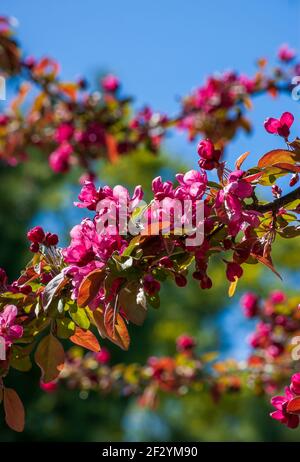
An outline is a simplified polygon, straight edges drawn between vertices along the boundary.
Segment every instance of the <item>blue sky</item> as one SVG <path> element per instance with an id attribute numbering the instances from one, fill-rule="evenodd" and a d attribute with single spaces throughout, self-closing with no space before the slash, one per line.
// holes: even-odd
<path id="1" fill-rule="evenodd" d="M 255 59 L 260 56 L 273 57 L 279 45 L 285 42 L 300 50 L 300 0 L 245 1 L 231 0 L 204 1 L 200 0 L 153 0 L 149 2 L 134 0 L 116 0 L 112 2 L 97 0 L 74 1 L 70 0 L 31 0 L 27 2 L 20 0 L 1 0 L 1 13 L 15 16 L 19 21 L 18 34 L 27 53 L 38 56 L 47 55 L 55 57 L 62 65 L 62 76 L 68 79 L 81 75 L 94 76 L 97 71 L 106 69 L 119 75 L 123 83 L 124 92 L 135 96 L 137 107 L 148 103 L 155 109 L 175 114 L 178 107 L 178 97 L 185 94 L 192 88 L 200 84 L 209 73 L 229 69 L 236 69 L 248 73 L 253 73 Z M 262 123 L 267 115 L 277 115 L 287 109 L 299 115 L 299 109 L 289 96 L 284 96 L 274 102 L 264 97 L 257 99 L 251 115 L 256 127 L 255 135 L 251 140 L 241 135 L 231 147 L 233 154 L 239 154 L 250 149 L 254 156 L 274 146 L 274 140 L 263 131 Z M 187 157 L 192 162 L 196 162 L 195 147 L 187 144 L 184 136 L 174 136 L 168 142 L 168 147 L 178 155 Z"/>

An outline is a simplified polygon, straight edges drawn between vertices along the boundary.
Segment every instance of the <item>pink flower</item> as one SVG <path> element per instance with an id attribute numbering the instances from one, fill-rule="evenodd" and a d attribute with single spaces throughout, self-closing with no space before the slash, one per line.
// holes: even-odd
<path id="1" fill-rule="evenodd" d="M 270 299 L 272 303 L 277 304 L 283 303 L 286 299 L 286 298 L 285 294 L 281 291 L 279 290 L 275 290 L 277 291 L 273 291 L 270 296 Z"/>
<path id="2" fill-rule="evenodd" d="M 114 92 L 119 88 L 120 84 L 119 79 L 115 76 L 112 74 L 107 74 L 101 81 L 101 83 L 104 90 L 108 92 Z"/>
<path id="3" fill-rule="evenodd" d="M 290 47 L 286 44 L 284 44 L 279 48 L 278 53 L 278 57 L 281 61 L 286 62 L 288 62 L 294 59 L 296 55 L 296 53 L 294 49 L 288 48 Z"/>
<path id="4" fill-rule="evenodd" d="M 227 263 L 226 275 L 228 280 L 232 282 L 234 282 L 236 277 L 239 278 L 242 276 L 243 272 L 243 271 L 242 267 L 238 264 L 234 262 L 231 262 Z"/>
<path id="5" fill-rule="evenodd" d="M 180 352 L 190 350 L 195 347 L 196 343 L 194 339 L 190 336 L 184 334 L 177 338 L 176 342 L 177 350 Z"/>
<path id="6" fill-rule="evenodd" d="M 65 141 L 69 141 L 73 135 L 74 131 L 74 128 L 72 124 L 68 123 L 62 123 L 56 130 L 55 134 L 54 135 L 55 140 L 60 144 L 64 142 Z"/>
<path id="7" fill-rule="evenodd" d="M 152 190 L 154 194 L 154 198 L 158 200 L 161 200 L 167 197 L 173 198 L 174 196 L 174 190 L 173 185 L 171 181 L 162 182 L 162 180 L 161 176 L 155 178 L 152 182 Z"/>
<path id="8" fill-rule="evenodd" d="M 48 393 L 52 393 L 56 391 L 58 387 L 58 383 L 55 381 L 53 381 L 46 383 L 41 380 L 40 383 L 40 387 L 44 392 Z"/>
<path id="9" fill-rule="evenodd" d="M 160 283 L 154 279 L 152 275 L 150 274 L 146 274 L 144 277 L 143 285 L 145 290 L 149 296 L 152 296 L 159 292 L 160 288 Z"/>
<path id="10" fill-rule="evenodd" d="M 18 310 L 16 306 L 12 305 L 7 305 L 1 313 L 0 311 L 0 336 L 5 339 L 6 347 L 10 347 L 15 339 L 20 338 L 23 334 L 23 327 L 16 323 L 15 321 L 18 314 Z"/>
<path id="11" fill-rule="evenodd" d="M 204 169 L 207 170 L 211 170 L 214 168 L 218 167 L 221 154 L 221 151 L 215 149 L 214 145 L 210 139 L 207 139 L 200 141 L 197 148 L 199 156 L 200 156 L 199 166 Z"/>
<path id="12" fill-rule="evenodd" d="M 290 388 L 292 392 L 296 395 L 300 395 L 300 373 L 297 373 L 293 375 L 291 379 L 291 383 Z"/>
<path id="13" fill-rule="evenodd" d="M 95 359 L 96 359 L 98 363 L 102 364 L 106 364 L 110 361 L 111 357 L 111 355 L 109 351 L 105 348 L 103 347 L 100 352 L 96 353 L 95 354 Z"/>
<path id="14" fill-rule="evenodd" d="M 48 247 L 57 245 L 59 240 L 57 234 L 52 233 L 48 232 L 47 232 L 45 236 L 45 238 L 44 245 Z"/>
<path id="15" fill-rule="evenodd" d="M 291 113 L 287 112 L 285 112 L 281 115 L 280 119 L 271 118 L 267 118 L 264 123 L 264 126 L 267 132 L 273 134 L 277 134 L 287 139 L 290 133 L 290 128 L 293 123 L 294 119 L 294 117 Z"/>
<path id="16" fill-rule="evenodd" d="M 227 184 L 223 190 L 219 191 L 216 200 L 216 209 L 224 208 L 227 216 L 228 228 L 231 235 L 235 236 L 242 228 L 246 223 L 253 227 L 258 226 L 259 222 L 258 217 L 259 213 L 252 210 L 244 210 L 242 200 L 251 196 L 253 191 L 252 185 L 243 179 L 244 171 L 238 170 L 230 174 Z"/>
<path id="17" fill-rule="evenodd" d="M 186 199 L 190 198 L 197 199 L 201 199 L 205 192 L 207 185 L 207 176 L 205 171 L 200 172 L 195 170 L 191 170 L 184 174 L 177 174 L 176 177 L 180 185 L 176 190 L 175 197 Z"/>
<path id="18" fill-rule="evenodd" d="M 288 412 L 287 407 L 289 403 L 294 397 L 294 396 L 289 387 L 285 387 L 285 396 L 276 396 L 271 399 L 271 403 L 277 410 L 269 414 L 274 419 L 278 420 L 282 423 L 286 425 L 290 428 L 294 428 L 298 427 L 299 423 L 299 416 Z"/>
<path id="19" fill-rule="evenodd" d="M 271 330 L 272 330 L 270 325 L 265 323 L 261 321 L 257 324 L 256 328 L 256 332 L 251 335 L 249 339 L 249 341 L 250 345 L 254 348 L 264 347 L 269 344 L 270 340 Z"/>
<path id="20" fill-rule="evenodd" d="M 31 242 L 39 244 L 42 243 L 45 237 L 45 235 L 44 231 L 41 226 L 36 226 L 28 231 L 27 233 L 27 237 Z"/>
<path id="21" fill-rule="evenodd" d="M 248 292 L 243 295 L 240 302 L 244 312 L 244 315 L 249 318 L 253 317 L 257 314 L 258 310 L 258 305 L 259 297 L 255 294 L 251 292 Z"/>
<path id="22" fill-rule="evenodd" d="M 50 154 L 49 158 L 49 162 L 50 166 L 54 172 L 59 173 L 64 173 L 68 171 L 70 166 L 70 157 L 73 151 L 72 147 L 69 143 L 65 142 L 64 142 L 54 151 Z"/>

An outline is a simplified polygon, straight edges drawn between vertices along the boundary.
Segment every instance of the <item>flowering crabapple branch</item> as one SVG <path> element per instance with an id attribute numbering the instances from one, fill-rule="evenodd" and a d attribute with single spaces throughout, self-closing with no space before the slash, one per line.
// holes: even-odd
<path id="1" fill-rule="evenodd" d="M 290 354 L 291 340 L 300 331 L 299 297 L 288 297 L 282 291 L 273 291 L 264 301 L 251 291 L 242 296 L 241 305 L 247 318 L 259 318 L 255 331 L 249 338 L 252 351 L 247 359 L 239 362 L 232 360 L 217 361 L 218 353 L 197 353 L 197 345 L 195 339 L 185 334 L 180 336 L 176 341 L 177 355 L 158 357 L 151 356 L 144 365 L 111 364 L 111 355 L 107 349 L 103 349 L 98 353 L 83 353 L 82 349 L 73 348 L 67 353 L 65 366 L 58 379 L 47 384 L 41 382 L 41 388 L 47 392 L 55 392 L 60 385 L 86 392 L 94 391 L 102 394 L 117 393 L 123 396 L 136 396 L 140 405 L 153 408 L 158 405 L 160 395 L 182 396 L 190 392 L 208 392 L 214 401 L 219 401 L 225 393 L 240 392 L 246 388 L 253 393 L 271 395 L 278 391 L 284 382 L 293 372 L 294 367 L 291 362 Z M 299 394 L 299 374 L 293 374 L 293 390 Z M 285 420 L 291 426 L 300 420 L 294 413 L 289 421 Z M 271 417 L 279 418 L 277 413 Z"/>
<path id="2" fill-rule="evenodd" d="M 293 87 L 290 83 L 295 75 L 299 74 L 300 64 L 295 63 L 295 52 L 286 46 L 281 47 L 278 53 L 280 66 L 268 72 L 266 59 L 258 60 L 258 69 L 253 78 L 231 72 L 208 77 L 203 86 L 197 88 L 181 100 L 179 113 L 173 117 L 153 111 L 149 106 L 134 114 L 131 104 L 132 98 L 122 97 L 120 93 L 120 83 L 118 78 L 112 75 L 108 75 L 102 79 L 100 91 L 87 92 L 87 83 L 84 78 L 74 82 L 63 82 L 59 77 L 59 64 L 50 58 L 36 59 L 32 57 L 24 57 L 21 49 L 15 39 L 14 30 L 9 18 L 0 17 L 0 69 L 8 76 L 18 76 L 20 81 L 19 91 L 4 114 L 0 115 L 0 158 L 12 166 L 29 159 L 32 148 L 37 148 L 48 157 L 51 169 L 57 173 L 65 173 L 78 164 L 84 171 L 81 181 L 95 178 L 94 165 L 96 159 L 103 158 L 115 163 L 119 157 L 131 152 L 147 150 L 154 153 L 159 152 L 160 146 L 170 128 L 174 127 L 187 133 L 189 139 L 193 140 L 200 134 L 212 140 L 221 151 L 239 130 L 251 131 L 251 126 L 244 113 L 251 108 L 253 96 L 266 93 L 275 96 L 280 92 L 291 91 Z M 32 87 L 38 89 L 38 94 L 28 102 L 26 111 L 23 107 L 28 98 Z"/>
<path id="3" fill-rule="evenodd" d="M 101 350 L 95 331 L 126 351 L 130 344 L 129 325 L 142 325 L 151 306 L 157 308 L 160 304 L 159 291 L 165 280 L 172 279 L 178 287 L 186 287 L 188 270 L 192 268 L 192 275 L 199 283 L 199 289 L 209 289 L 214 284 L 208 273 L 211 257 L 219 257 L 229 283 L 229 296 L 233 295 L 239 278 L 243 276 L 243 266 L 261 262 L 278 275 L 271 258 L 272 244 L 277 236 L 288 238 L 299 236 L 299 203 L 290 196 L 284 207 L 270 211 L 257 211 L 265 203 L 257 197 L 256 186 L 271 187 L 276 197 L 281 194 L 275 180 L 283 176 L 291 176 L 290 187 L 295 186 L 295 176 L 299 171 L 299 140 L 288 142 L 289 132 L 285 129 L 280 135 L 289 143 L 289 150 L 276 149 L 267 153 L 259 160 L 258 165 L 247 170 L 241 170 L 245 154 L 237 159 L 234 171 L 230 171 L 211 139 L 201 140 L 198 146 L 199 169 L 176 174 L 176 182 L 164 181 L 159 176 L 152 181 L 153 198 L 148 204 L 143 201 L 143 189 L 137 185 L 132 195 L 122 186 L 96 188 L 93 182 L 85 181 L 76 206 L 88 210 L 92 217 L 86 218 L 72 229 L 70 245 L 65 248 L 58 247 L 58 237 L 37 226 L 27 233 L 33 257 L 16 281 L 9 283 L 4 270 L 0 270 L 0 336 L 4 342 L 5 359 L 0 361 L 0 376 L 4 382 L 11 367 L 23 371 L 30 370 L 33 358 L 40 369 L 42 382 L 47 384 L 56 380 L 65 365 L 65 353 L 60 339 L 67 339 L 72 343 L 97 353 Z M 24 425 L 24 410 L 18 394 L 4 385 L 1 390 L 8 426 L 20 432 Z M 276 128 L 292 124 L 293 116 L 289 113 L 283 113 Z M 211 170 L 216 170 L 219 182 L 209 182 L 208 175 Z"/>

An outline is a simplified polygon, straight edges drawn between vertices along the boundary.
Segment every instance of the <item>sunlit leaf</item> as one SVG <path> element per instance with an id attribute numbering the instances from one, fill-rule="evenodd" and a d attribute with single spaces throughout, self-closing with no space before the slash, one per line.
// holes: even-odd
<path id="1" fill-rule="evenodd" d="M 99 352 L 100 350 L 100 346 L 98 341 L 94 334 L 90 331 L 88 330 L 84 330 L 78 327 L 76 327 L 75 333 L 70 338 L 71 341 L 76 344 L 94 352 Z"/>
<path id="2" fill-rule="evenodd" d="M 65 355 L 64 350 L 61 344 L 56 337 L 50 334 L 43 338 L 39 344 L 35 353 L 35 360 L 37 364 L 40 368 L 42 372 L 42 381 L 46 383 L 50 382 L 56 379 L 63 368 L 65 359 Z"/>

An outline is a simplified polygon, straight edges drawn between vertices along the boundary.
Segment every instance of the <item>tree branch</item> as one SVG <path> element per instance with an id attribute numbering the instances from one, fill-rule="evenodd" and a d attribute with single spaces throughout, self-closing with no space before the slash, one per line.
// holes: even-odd
<path id="1" fill-rule="evenodd" d="M 247 207 L 247 208 L 258 211 L 264 213 L 270 211 L 276 211 L 278 210 L 285 205 L 297 199 L 300 199 L 300 187 L 299 187 L 284 196 L 281 197 L 271 202 L 265 204 L 252 206 L 254 205 L 252 205 Z"/>

